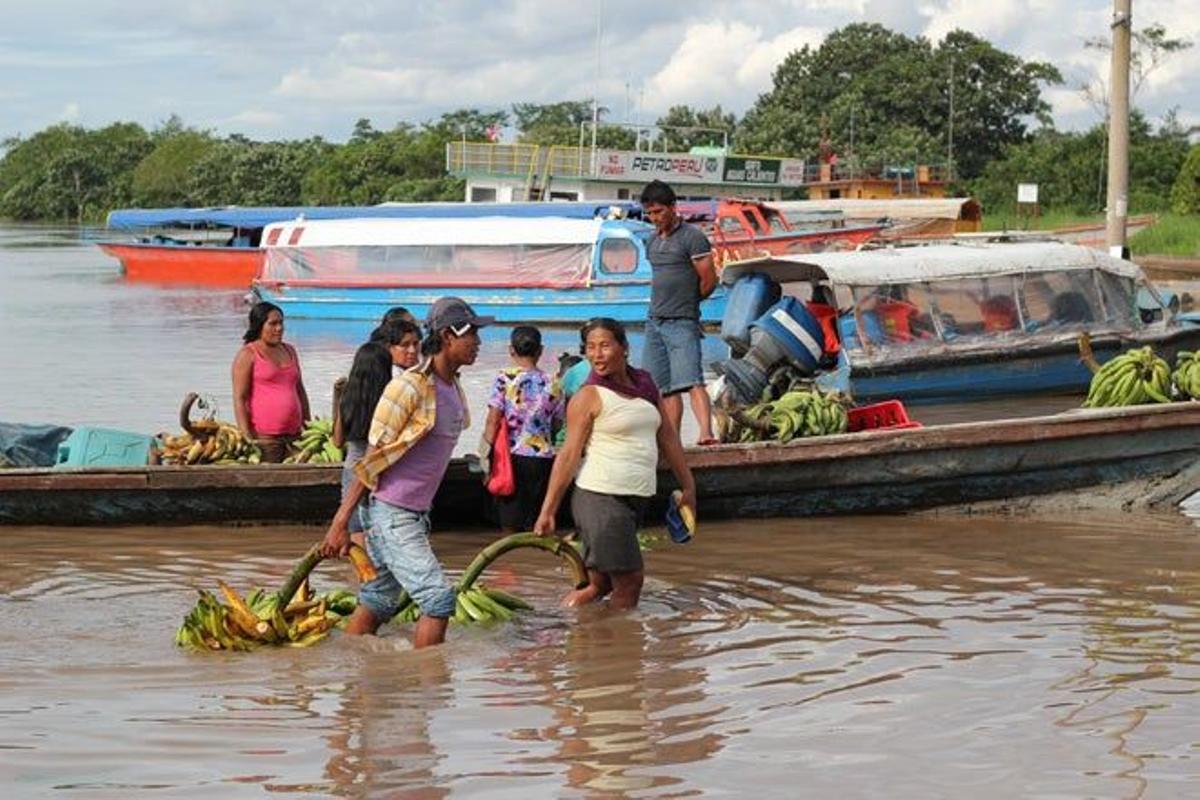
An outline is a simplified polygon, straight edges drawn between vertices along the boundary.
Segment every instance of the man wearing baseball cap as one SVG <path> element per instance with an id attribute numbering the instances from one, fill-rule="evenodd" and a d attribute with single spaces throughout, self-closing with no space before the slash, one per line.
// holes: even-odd
<path id="1" fill-rule="evenodd" d="M 412 637 L 415 648 L 443 643 L 448 620 L 455 610 L 456 596 L 429 542 L 429 511 L 460 434 L 470 425 L 465 396 L 457 378 L 461 367 L 475 363 L 480 344 L 478 329 L 494 322 L 494 318 L 478 316 L 466 302 L 456 297 L 441 297 L 431 307 L 426 320 L 427 333 L 421 349 L 427 357 L 418 365 L 396 377 L 387 385 L 374 413 L 368 436 L 368 451 L 354 469 L 358 479 L 341 503 L 320 549 L 325 556 L 345 556 L 349 546 L 348 520 L 364 494 L 371 491 L 366 548 L 380 575 L 360 588 L 359 603 L 345 629 L 347 634 L 371 634 L 397 613 L 399 595 L 403 589 L 416 601 L 422 613 Z"/>

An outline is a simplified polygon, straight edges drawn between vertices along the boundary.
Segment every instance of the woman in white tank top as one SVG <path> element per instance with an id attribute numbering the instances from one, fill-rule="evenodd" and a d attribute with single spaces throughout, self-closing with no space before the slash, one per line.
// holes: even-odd
<path id="1" fill-rule="evenodd" d="M 571 398 L 567 411 L 566 439 L 555 460 L 544 502 L 534 529 L 540 536 L 555 534 L 555 516 L 573 478 L 577 486 L 572 496 L 572 514 L 579 532 L 590 585 L 567 595 L 564 605 L 581 605 L 609 596 L 614 610 L 636 607 L 645 575 L 637 534 L 646 503 L 655 495 L 657 467 L 660 451 L 673 472 L 683 492 L 682 504 L 695 510 L 695 483 L 684 457 L 678 434 L 663 410 L 658 390 L 648 372 L 628 366 L 628 341 L 623 326 L 614 319 L 600 318 L 590 321 L 582 331 L 592 372 L 584 386 Z"/>

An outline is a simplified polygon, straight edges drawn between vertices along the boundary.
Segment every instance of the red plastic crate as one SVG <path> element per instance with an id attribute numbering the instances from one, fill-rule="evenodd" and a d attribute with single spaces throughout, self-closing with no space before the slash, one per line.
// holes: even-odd
<path id="1" fill-rule="evenodd" d="M 848 411 L 848 431 L 853 432 L 868 430 L 891 430 L 922 427 L 921 423 L 909 419 L 901 400 L 890 400 L 870 405 L 853 408 Z"/>

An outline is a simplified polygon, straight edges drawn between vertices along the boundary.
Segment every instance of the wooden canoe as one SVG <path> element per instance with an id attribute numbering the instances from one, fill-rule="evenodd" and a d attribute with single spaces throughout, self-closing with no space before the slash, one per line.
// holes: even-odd
<path id="1" fill-rule="evenodd" d="M 1157 500 L 1176 502 L 1200 488 L 1200 403 L 1188 402 L 1118 409 L 1077 410 L 1058 415 L 931 426 L 915 429 L 870 431 L 776 443 L 716 446 L 686 451 L 698 485 L 700 517 L 705 519 L 901 512 L 1059 494 L 1111 496 L 1127 485 L 1152 490 Z M 0 473 L 0 525 L 226 524 L 231 523 L 320 523 L 329 520 L 339 498 L 339 465 L 263 465 L 252 467 L 192 466 L 65 470 L 5 470 Z M 483 523 L 488 500 L 477 477 L 460 460 L 452 463 L 433 509 L 438 526 Z M 660 481 L 659 505 L 673 485 L 666 473 Z"/>

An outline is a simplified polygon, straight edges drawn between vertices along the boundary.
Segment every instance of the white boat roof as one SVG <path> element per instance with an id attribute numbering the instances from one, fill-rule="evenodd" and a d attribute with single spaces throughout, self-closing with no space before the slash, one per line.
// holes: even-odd
<path id="1" fill-rule="evenodd" d="M 820 280 L 846 286 L 915 283 L 930 281 L 1054 271 L 1096 269 L 1134 279 L 1142 279 L 1142 271 L 1136 264 L 1112 257 L 1100 251 L 1067 243 L 1042 241 L 1038 242 L 954 242 L 853 251 L 774 256 L 727 263 L 722 270 L 722 281 L 728 284 L 750 272 L 763 273 L 781 283 Z"/>
<path id="2" fill-rule="evenodd" d="M 262 241 L 265 248 L 280 247 L 322 247 L 454 245 L 593 245 L 605 220 L 556 218 L 521 218 L 497 216 L 466 219 L 450 218 L 431 218 L 316 220 L 299 219 L 270 225 L 265 228 Z M 271 246 L 272 233 L 277 228 L 280 232 Z"/>
<path id="3" fill-rule="evenodd" d="M 855 219 L 878 219 L 882 218 L 903 219 L 958 219 L 961 215 L 965 204 L 974 202 L 972 198 L 907 198 L 875 199 L 833 198 L 829 199 L 790 201 L 772 201 L 770 205 L 786 215 L 824 211 L 841 211 L 845 217 Z"/>

